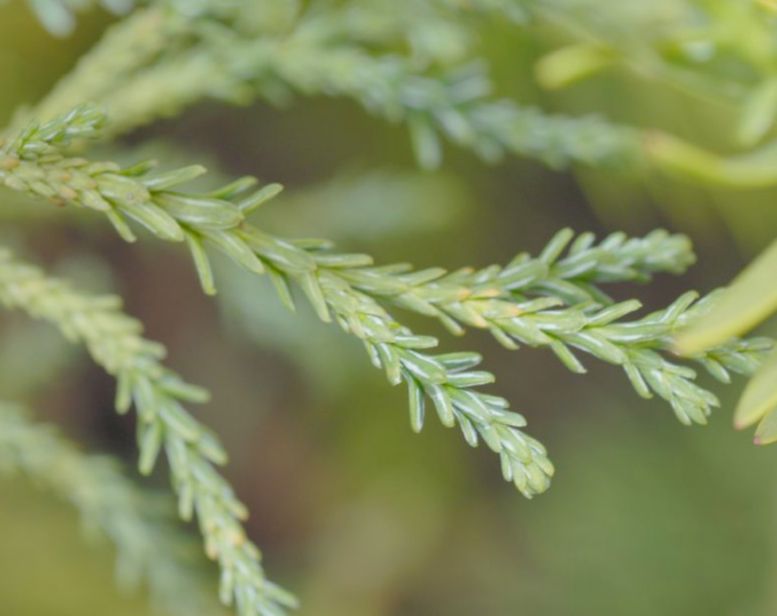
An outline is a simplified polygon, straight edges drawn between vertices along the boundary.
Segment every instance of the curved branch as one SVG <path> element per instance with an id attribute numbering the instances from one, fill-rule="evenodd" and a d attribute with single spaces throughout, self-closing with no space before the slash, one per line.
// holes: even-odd
<path id="1" fill-rule="evenodd" d="M 133 403 L 138 414 L 139 467 L 142 473 L 150 473 L 161 451 L 165 452 L 170 468 L 173 486 L 178 496 L 179 514 L 185 521 L 197 517 L 208 557 L 218 562 L 221 570 L 221 598 L 224 603 L 236 602 L 240 615 L 280 614 L 296 603 L 290 595 L 265 578 L 258 548 L 247 538 L 241 522 L 247 515 L 245 507 L 235 496 L 229 484 L 215 469 L 226 461 L 226 455 L 215 436 L 184 409 L 183 402 L 201 402 L 207 398 L 207 392 L 186 383 L 159 363 L 165 351 L 162 346 L 141 336 L 142 324 L 120 312 L 120 299 L 114 296 L 91 296 L 79 294 L 62 281 L 46 277 L 41 270 L 16 260 L 6 251 L 0 254 L 0 303 L 10 308 L 19 308 L 34 317 L 55 324 L 69 340 L 84 344 L 95 361 L 117 379 L 116 410 L 125 414 Z"/>
<path id="2" fill-rule="evenodd" d="M 20 473 L 69 502 L 78 510 L 85 526 L 102 534 L 113 543 L 117 551 L 117 575 L 125 585 L 134 585 L 141 581 L 149 585 L 153 602 L 170 614 L 187 615 L 204 615 L 214 612 L 214 604 L 203 592 L 199 573 L 192 562 L 187 562 L 180 556 L 186 552 L 185 540 L 167 521 L 161 502 L 132 483 L 109 456 L 86 455 L 51 426 L 34 422 L 15 404 L 0 401 L 0 468 L 5 472 Z"/>

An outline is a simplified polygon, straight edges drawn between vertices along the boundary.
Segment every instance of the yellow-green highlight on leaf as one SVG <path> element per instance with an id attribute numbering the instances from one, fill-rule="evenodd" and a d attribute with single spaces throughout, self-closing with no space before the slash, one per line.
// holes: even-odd
<path id="1" fill-rule="evenodd" d="M 692 355 L 721 343 L 731 337 L 749 330 L 760 323 L 777 310 L 777 240 L 769 248 L 735 278 L 731 285 L 721 296 L 709 312 L 676 337 L 676 348 L 682 355 Z"/>
<path id="2" fill-rule="evenodd" d="M 592 75 L 612 65 L 616 58 L 615 52 L 601 45 L 587 42 L 569 45 L 553 51 L 540 58 L 535 67 L 535 73 L 538 81 L 545 89 L 561 89 Z"/>
<path id="3" fill-rule="evenodd" d="M 777 79 L 769 78 L 756 88 L 750 98 L 746 103 L 742 111 L 740 124 L 737 133 L 737 139 L 743 146 L 751 146 L 756 144 L 764 138 L 773 126 L 777 112 Z"/>
<path id="4" fill-rule="evenodd" d="M 643 141 L 643 151 L 647 158 L 656 168 L 684 179 L 715 185 L 719 185 L 742 189 L 767 187 L 777 183 L 777 143 L 771 142 L 744 154 L 733 156 L 722 156 L 699 147 L 662 131 L 653 130 L 644 132 Z"/>
<path id="5" fill-rule="evenodd" d="M 754 444 L 759 445 L 768 445 L 777 442 L 777 413 L 773 412 L 767 414 L 758 426 L 756 432 L 754 439 Z"/>
<path id="6" fill-rule="evenodd" d="M 741 429 L 751 425 L 762 419 L 769 413 L 777 408 L 777 351 L 770 358 L 760 369 L 747 385 L 737 407 L 734 417 L 734 424 L 737 429 Z M 764 424 L 762 423 L 757 432 L 757 438 Z"/>

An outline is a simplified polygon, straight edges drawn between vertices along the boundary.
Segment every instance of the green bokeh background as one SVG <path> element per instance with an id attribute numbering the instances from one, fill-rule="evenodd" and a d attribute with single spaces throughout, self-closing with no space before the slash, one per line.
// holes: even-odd
<path id="1" fill-rule="evenodd" d="M 232 457 L 226 473 L 252 512 L 248 531 L 264 551 L 268 574 L 301 596 L 303 616 L 476 615 L 513 616 L 772 615 L 777 609 L 777 448 L 758 449 L 729 425 L 740 382 L 720 393 L 724 403 L 707 428 L 680 426 L 662 402 L 639 400 L 617 369 L 588 362 L 589 375 L 572 375 L 546 351 L 507 352 L 479 333 L 454 341 L 429 323 L 410 317 L 406 321 L 443 338 L 444 348 L 480 350 L 498 379 L 494 389 L 528 417 L 532 433 L 547 444 L 558 470 L 551 492 L 528 502 L 501 480 L 490 453 L 467 448 L 460 437 L 432 423 L 417 437 L 407 427 L 405 392 L 392 388 L 368 364 L 360 346 L 306 311 L 288 314 L 265 284 L 220 264 L 222 292 L 216 301 L 203 297 L 187 255 L 151 241 L 126 246 L 98 221 L 41 211 L 5 192 L 0 197 L 3 237 L 90 288 L 121 292 L 131 313 L 145 321 L 149 335 L 169 346 L 169 365 L 213 392 L 213 401 L 197 413 L 221 435 Z M 686 287 L 706 291 L 722 284 L 777 232 L 776 190 L 733 192 L 692 187 L 660 178 L 642 178 L 589 170 L 561 173 L 515 157 L 490 168 L 466 152 L 449 149 L 442 172 L 418 172 L 404 130 L 369 117 L 352 103 L 314 97 L 280 111 L 261 104 L 236 109 L 209 102 L 125 138 L 129 159 L 156 154 L 165 161 L 204 162 L 229 174 L 249 173 L 286 184 L 288 193 L 257 213 L 257 222 L 283 234 L 333 237 L 345 248 L 368 251 L 379 261 L 411 260 L 417 265 L 454 267 L 506 261 L 520 250 L 538 250 L 561 225 L 603 233 L 619 229 L 638 235 L 660 226 L 692 235 L 701 262 L 679 281 L 662 276 L 649 287 L 619 287 L 619 297 L 637 296 L 651 308 L 666 303 Z M 111 546 L 85 540 L 72 510 L 19 478 L 0 481 L 0 614 L 12 616 L 139 615 L 150 613 L 142 595 L 114 589 Z M 672 130 L 705 145 L 726 147 L 726 137 L 713 129 L 732 121 L 732 111 L 616 71 L 551 95 L 540 91 L 531 76 L 535 58 L 556 42 L 553 35 L 485 24 L 482 39 L 504 93 L 548 109 L 577 113 L 598 110 L 620 121 Z M 1 334 L 10 341 L 0 353 L 2 395 L 26 397 L 41 418 L 57 423 L 92 451 L 114 451 L 132 467 L 135 453 L 131 420 L 113 416 L 113 384 L 78 351 L 63 345 L 54 331 L 5 317 Z M 6 121 L 18 105 L 35 102 L 96 38 L 109 19 L 101 14 L 84 16 L 75 35 L 61 41 L 46 34 L 21 2 L 0 5 L 0 116 Z M 50 377 L 35 381 L 43 362 Z"/>

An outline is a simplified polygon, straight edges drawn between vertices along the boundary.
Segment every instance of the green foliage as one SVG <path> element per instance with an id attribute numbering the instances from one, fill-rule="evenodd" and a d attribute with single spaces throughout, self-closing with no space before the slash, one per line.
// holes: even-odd
<path id="1" fill-rule="evenodd" d="M 684 353 L 698 353 L 734 335 L 742 334 L 758 324 L 777 311 L 777 288 L 774 284 L 774 273 L 777 268 L 777 244 L 773 244 L 738 276 L 709 313 L 694 322 L 677 337 L 677 348 Z M 765 364 L 745 390 L 735 414 L 735 425 L 741 429 L 760 421 L 756 433 L 756 443 L 767 444 L 777 441 L 777 415 L 777 365 L 772 361 Z"/>
<path id="2" fill-rule="evenodd" d="M 296 281 L 324 322 L 334 316 L 342 328 L 363 340 L 374 364 L 385 369 L 393 385 L 404 381 L 409 387 L 412 425 L 419 431 L 424 419 L 424 397 L 430 397 L 444 426 L 459 424 L 467 441 L 474 446 L 480 437 L 502 458 L 503 474 L 528 496 L 544 490 L 553 471 L 540 444 L 517 429 L 526 423 L 520 415 L 506 411 L 506 400 L 477 392 L 471 388 L 493 381 L 491 374 L 466 371 L 481 362 L 478 355 L 429 356 L 421 351 L 438 344 L 434 338 L 416 335 L 398 323 L 368 293 L 384 295 L 385 286 L 376 291 L 368 278 L 354 284 L 347 278 L 352 269 L 364 276 L 363 266 L 372 264 L 366 255 L 346 255 L 327 252 L 327 243 L 317 240 L 293 243 L 273 237 L 244 223 L 244 216 L 277 193 L 281 187 L 271 184 L 241 198 L 241 193 L 253 185 L 254 179 L 243 179 L 208 194 L 190 194 L 171 190 L 199 175 L 203 170 L 197 166 L 154 175 L 147 163 L 123 171 L 114 165 L 48 155 L 45 162 L 27 153 L 35 128 L 23 132 L 29 137 L 11 141 L 0 176 L 8 187 L 51 196 L 71 196 L 65 201 L 103 211 L 125 240 L 136 239 L 124 216 L 134 219 L 164 241 L 187 241 L 205 293 L 215 293 L 212 269 L 203 243 L 223 252 L 239 265 L 257 274 L 269 273 L 282 299 L 293 309 L 289 280 Z M 410 308 L 434 310 L 428 300 L 413 295 L 414 287 L 439 277 L 438 271 L 416 273 L 402 276 L 406 269 L 392 267 L 383 278 Z M 62 117 L 62 125 L 78 124 L 78 116 L 92 117 L 90 108 Z M 457 285 L 449 294 L 447 304 L 453 304 L 461 290 Z M 40 149 L 50 148 L 50 142 L 40 141 Z"/>
<path id="3" fill-rule="evenodd" d="M 493 88 L 484 63 L 472 63 L 474 13 L 507 14 L 521 24 L 528 16 L 582 39 L 585 43 L 558 50 L 539 64 L 540 82 L 570 82 L 619 62 L 655 74 L 680 87 L 705 93 L 713 76 L 700 77 L 681 62 L 692 62 L 701 45 L 729 47 L 734 33 L 757 25 L 758 12 L 734 11 L 731 31 L 711 28 L 697 32 L 695 9 L 713 13 L 714 7 L 667 7 L 662 20 L 654 10 L 623 10 L 604 27 L 596 21 L 596 0 L 588 2 L 515 3 L 501 2 L 468 3 L 466 12 L 455 2 L 434 2 L 424 7 L 424 18 L 418 19 L 412 2 L 406 7 L 376 0 L 363 5 L 321 3 L 303 10 L 296 3 L 268 2 L 249 8 L 238 2 L 163 3 L 140 10 L 108 30 L 102 41 L 29 114 L 47 120 L 86 100 L 99 104 L 113 118 L 106 135 L 117 135 L 162 116 L 171 115 L 206 97 L 241 103 L 261 97 L 278 104 L 288 101 L 295 93 L 351 97 L 372 113 L 408 124 L 419 163 L 428 167 L 439 166 L 442 154 L 441 137 L 471 149 L 488 161 L 509 153 L 535 158 L 556 167 L 578 162 L 635 169 L 655 167 L 697 181 L 749 186 L 775 183 L 774 149 L 769 144 L 748 154 L 722 157 L 661 131 L 620 126 L 597 116 L 575 117 L 549 115 L 536 108 L 490 95 Z M 746 84 L 736 83 L 724 90 L 751 107 L 770 109 L 760 88 L 749 99 L 743 94 Z M 769 44 L 758 38 L 767 48 L 736 57 L 762 71 Z M 767 115 L 742 128 L 745 134 L 765 134 L 772 121 Z M 653 37 L 647 46 L 619 34 L 631 28 Z M 669 48 L 681 50 L 680 60 L 656 47 L 666 37 L 678 37 Z"/>
<path id="4" fill-rule="evenodd" d="M 287 102 L 294 93 L 351 97 L 372 113 L 408 124 L 419 161 L 429 168 L 441 163 L 441 136 L 472 150 L 489 161 L 508 153 L 529 156 L 555 166 L 578 162 L 625 165 L 640 158 L 638 132 L 611 125 L 596 116 L 577 118 L 547 115 L 539 110 L 490 96 L 491 85 L 483 64 L 460 61 L 461 52 L 447 55 L 439 31 L 446 24 L 455 49 L 468 50 L 468 29 L 453 6 L 431 3 L 429 21 L 410 20 L 398 9 L 380 1 L 374 3 L 379 10 L 350 5 L 321 11 L 280 10 L 272 1 L 263 9 L 247 10 L 238 3 L 226 3 L 220 11 L 203 10 L 191 15 L 170 8 L 148 7 L 110 29 L 94 50 L 29 113 L 31 117 L 49 119 L 86 100 L 98 104 L 112 118 L 105 135 L 117 135 L 164 115 L 171 115 L 207 96 L 241 104 L 258 97 L 279 103 Z M 409 35 L 410 53 L 375 53 L 373 45 L 388 47 Z M 429 43 L 420 52 L 417 40 Z"/>
<path id="5" fill-rule="evenodd" d="M 564 259 L 558 259 L 573 237 L 569 230 L 559 233 L 536 260 L 522 253 L 504 267 L 494 266 L 480 270 L 464 269 L 449 274 L 439 267 L 415 272 L 405 264 L 375 267 L 368 255 L 336 253 L 326 240 L 290 241 L 272 236 L 245 221 L 245 216 L 281 190 L 274 183 L 242 196 L 256 181 L 246 177 L 215 191 L 196 195 L 176 190 L 205 171 L 197 166 L 156 174 L 149 163 L 122 170 L 110 163 L 92 163 L 57 153 L 48 136 L 80 131 L 77 126 L 97 126 L 92 108 L 81 108 L 62 117 L 59 131 L 54 120 L 40 128 L 30 127 L 10 143 L 0 164 L 0 178 L 9 187 L 53 196 L 72 195 L 67 201 L 104 212 L 125 240 L 136 240 L 125 218 L 135 219 L 162 240 L 187 242 L 205 293 L 215 293 L 215 283 L 205 244 L 228 255 L 239 265 L 256 274 L 268 272 L 285 304 L 294 309 L 289 283 L 296 282 L 323 322 L 335 318 L 342 328 L 364 342 L 374 364 L 385 370 L 391 384 L 408 384 L 412 427 L 419 431 L 423 424 L 426 398 L 431 399 L 443 426 L 459 425 L 468 443 L 475 446 L 479 437 L 502 458 L 503 475 L 528 496 L 544 490 L 553 471 L 540 444 L 512 428 L 524 426 L 523 417 L 505 412 L 508 403 L 475 392 L 470 388 L 492 382 L 493 376 L 486 372 L 462 372 L 480 364 L 479 355 L 431 356 L 421 351 L 438 345 L 435 338 L 415 335 L 386 312 L 381 301 L 440 320 L 454 334 L 462 334 L 465 326 L 489 330 L 506 348 L 518 349 L 518 343 L 549 347 L 574 372 L 585 372 L 571 347 L 623 368 L 638 393 L 645 398 L 656 394 L 668 401 L 682 423 L 704 423 L 718 398 L 693 383 L 697 373 L 668 361 L 659 352 L 669 350 L 671 333 L 691 318 L 694 294 L 686 294 L 666 309 L 629 323 L 620 319 L 642 307 L 636 300 L 613 304 L 596 283 L 646 279 L 655 271 L 682 272 L 693 259 L 687 239 L 657 231 L 643 239 L 630 239 L 615 233 L 597 246 L 591 233 L 579 236 Z M 730 371 L 751 374 L 769 341 L 732 341 L 696 358 L 718 379 L 728 383 Z M 43 162 L 36 154 L 37 150 L 48 154 Z"/>
<path id="6" fill-rule="evenodd" d="M 295 605 L 292 598 L 265 578 L 259 560 L 259 551 L 247 538 L 241 524 L 247 513 L 227 482 L 213 467 L 225 463 L 226 455 L 215 436 L 184 410 L 182 402 L 202 402 L 208 397 L 206 392 L 185 382 L 160 364 L 164 351 L 162 346 L 141 337 L 141 323 L 121 313 L 119 300 L 114 296 L 90 296 L 79 294 L 62 281 L 47 278 L 36 268 L 16 261 L 7 252 L 0 257 L 0 302 L 11 308 L 20 308 L 32 316 L 55 324 L 69 340 L 85 344 L 93 359 L 117 379 L 116 410 L 125 414 L 134 402 L 138 415 L 139 470 L 146 475 L 151 472 L 162 450 L 169 464 L 174 489 L 178 494 L 179 516 L 188 521 L 196 515 L 203 536 L 207 555 L 218 562 L 221 569 L 220 595 L 225 604 L 234 601 L 241 616 L 278 612 L 282 606 Z"/>
<path id="7" fill-rule="evenodd" d="M 702 0 L 644 5 L 617 3 L 602 12 L 598 0 L 556 0 L 546 3 L 528 3 L 534 19 L 550 24 L 577 42 L 548 53 L 538 64 L 539 80 L 550 88 L 561 87 L 615 67 L 622 67 L 701 98 L 712 98 L 735 106 L 737 120 L 729 131 L 735 147 L 746 151 L 723 156 L 671 134 L 651 130 L 644 133 L 642 152 L 651 164 L 681 178 L 704 184 L 740 189 L 770 187 L 777 181 L 777 142 L 774 135 L 777 116 L 777 85 L 773 60 L 777 49 L 774 36 L 775 8 L 772 2 L 727 3 Z M 683 353 L 698 353 L 735 335 L 741 335 L 774 313 L 776 302 L 774 279 L 777 262 L 774 244 L 736 278 L 713 310 L 678 338 L 677 347 Z M 734 419 L 740 429 L 760 420 L 755 441 L 763 444 L 777 440 L 777 390 L 775 386 L 777 370 L 766 365 L 745 391 Z"/>
<path id="8" fill-rule="evenodd" d="M 215 293 L 215 282 L 206 246 L 219 251 L 253 274 L 269 274 L 283 302 L 294 309 L 290 283 L 296 283 L 323 321 L 336 320 L 342 329 L 362 340 L 374 365 L 384 370 L 391 384 L 407 384 L 412 428 L 421 431 L 429 399 L 443 426 L 459 426 L 467 443 L 474 447 L 481 440 L 500 457 L 503 476 L 528 497 L 545 490 L 554 471 L 543 446 L 520 430 L 525 418 L 509 410 L 508 401 L 476 389 L 495 380 L 489 372 L 473 370 L 482 361 L 477 353 L 428 354 L 439 342 L 433 337 L 416 335 L 386 312 L 384 302 L 440 320 L 455 335 L 469 327 L 487 329 L 507 348 L 518 349 L 518 343 L 548 347 L 574 372 L 585 372 L 571 347 L 623 368 L 639 395 L 664 397 L 682 423 L 704 423 L 718 398 L 694 383 L 696 371 L 670 362 L 660 353 L 668 350 L 672 333 L 691 317 L 694 294 L 686 294 L 668 308 L 630 323 L 621 319 L 641 307 L 638 301 L 613 303 L 597 285 L 608 282 L 649 279 L 655 271 L 682 272 L 693 259 L 686 238 L 659 232 L 631 241 L 618 233 L 595 245 L 592 234 L 580 235 L 562 259 L 561 255 L 572 239 L 571 231 L 559 232 L 537 259 L 521 253 L 505 266 L 449 273 L 439 268 L 416 271 L 406 265 L 374 266 L 369 255 L 336 253 L 327 240 L 284 240 L 247 223 L 245 217 L 281 190 L 276 183 L 254 190 L 255 179 L 243 178 L 207 194 L 180 191 L 205 170 L 197 165 L 158 174 L 149 162 L 124 169 L 110 162 L 92 162 L 66 154 L 74 139 L 97 137 L 103 121 L 92 107 L 81 107 L 42 125 L 31 125 L 4 146 L 0 166 L 0 179 L 7 187 L 102 212 L 126 241 L 137 239 L 127 220 L 135 221 L 162 240 L 187 243 L 205 293 Z M 104 301 L 88 302 L 32 269 L 6 261 L 4 301 L 59 324 L 67 334 L 85 341 L 95 359 L 118 378 L 117 408 L 124 412 L 133 398 L 143 421 L 139 434 L 141 471 L 149 472 L 163 443 L 168 456 L 184 519 L 198 511 L 208 553 L 222 565 L 222 596 L 227 600 L 234 592 L 241 613 L 252 613 L 252 592 L 262 601 L 283 600 L 281 595 L 261 593 L 265 586 L 253 546 L 246 542 L 237 520 L 244 511 L 209 464 L 223 462 L 223 453 L 211 435 L 185 414 L 177 398 L 196 401 L 201 395 L 158 367 L 159 348 L 138 338 L 137 326 Z M 729 371 L 752 373 L 769 342 L 734 340 L 696 357 L 719 381 L 729 381 Z M 60 307 L 75 302 L 87 316 L 75 322 Z M 35 280 L 36 294 L 28 296 L 15 290 Z M 128 335 L 131 340 L 118 346 L 135 350 L 116 354 L 117 340 Z M 100 326 L 88 315 L 101 311 Z M 249 566 L 251 575 L 239 576 Z"/>
<path id="9" fill-rule="evenodd" d="M 439 340 L 410 328 L 393 315 L 397 309 L 434 320 L 456 336 L 471 328 L 488 331 L 504 348 L 547 347 L 574 373 L 584 373 L 582 353 L 621 368 L 638 396 L 663 398 L 683 424 L 704 423 L 720 400 L 697 381 L 696 363 L 719 382 L 730 383 L 732 373 L 753 375 L 772 346 L 770 339 L 736 337 L 775 308 L 771 282 L 776 260 L 770 251 L 725 292 L 701 298 L 689 291 L 664 308 L 642 316 L 639 300 L 615 301 L 606 286 L 612 283 L 647 283 L 658 273 L 682 274 L 695 260 L 687 237 L 658 230 L 638 239 L 616 232 L 597 242 L 593 234 L 561 230 L 536 257 L 522 252 L 504 264 L 448 270 L 436 266 L 418 270 L 405 263 L 377 265 L 368 254 L 339 252 L 327 239 L 288 239 L 255 222 L 260 207 L 278 195 L 282 186 L 245 176 L 214 189 L 199 188 L 205 168 L 197 163 L 161 172 L 152 160 L 127 166 L 87 149 L 208 98 L 240 104 L 262 99 L 282 105 L 300 96 L 335 96 L 351 99 L 373 114 L 408 127 L 419 164 L 429 169 L 441 165 L 444 140 L 469 149 L 489 162 L 514 153 L 558 167 L 580 163 L 605 168 L 667 171 L 695 181 L 741 187 L 765 186 L 775 182 L 774 145 L 766 142 L 774 123 L 775 81 L 767 62 L 774 43 L 754 21 L 763 8 L 722 9 L 714 2 L 669 4 L 665 13 L 646 6 L 621 6 L 613 14 L 598 15 L 594 0 L 514 2 L 500 0 L 413 2 L 261 2 L 168 0 L 141 7 L 109 27 L 90 52 L 36 105 L 18 112 L 0 142 L 0 185 L 17 193 L 104 215 L 124 241 L 135 242 L 145 233 L 187 247 L 206 295 L 218 290 L 212 255 L 221 254 L 252 276 L 268 276 L 282 302 L 293 311 L 301 295 L 323 322 L 332 322 L 362 343 L 372 364 L 384 372 L 390 384 L 406 386 L 412 430 L 420 432 L 431 410 L 445 427 L 458 427 L 469 446 L 482 442 L 499 457 L 503 477 L 529 498 L 546 490 L 555 471 L 542 444 L 522 430 L 526 423 L 505 398 L 482 390 L 496 380 L 475 351 L 438 352 Z M 217 469 L 227 458 L 217 438 L 183 408 L 208 396 L 162 365 L 164 347 L 143 337 L 140 323 L 123 313 L 117 297 L 87 295 L 4 252 L 0 255 L 0 302 L 56 325 L 69 340 L 83 344 L 97 363 L 116 379 L 116 411 L 136 410 L 140 472 L 149 475 L 164 452 L 182 519 L 197 521 L 208 556 L 220 565 L 220 598 L 244 616 L 285 614 L 297 601 L 265 577 L 258 550 L 241 525 L 248 513 Z M 725 157 L 666 132 L 618 125 L 598 116 L 557 116 L 494 94 L 487 64 L 478 61 L 476 25 L 484 15 L 509 20 L 511 27 L 551 27 L 573 39 L 539 59 L 539 83 L 555 90 L 618 66 L 654 71 L 659 78 L 704 95 L 719 67 L 690 71 L 699 43 L 716 45 L 752 68 L 757 80 L 730 84 L 731 98 L 748 109 L 735 134 L 752 151 Z M 17 412 L 0 413 L 0 453 L 8 453 L 11 466 L 46 481 L 88 515 L 128 554 L 141 572 L 168 598 L 179 581 L 175 562 L 151 559 L 147 551 L 158 531 L 132 509 L 137 491 L 110 466 L 83 456 L 51 432 L 27 423 Z M 753 380 L 736 415 L 742 425 L 762 419 L 756 437 L 761 443 L 777 440 L 775 365 L 771 362 Z M 62 35 L 72 29 L 72 12 L 90 3 L 51 0 L 32 3 L 49 30 Z M 732 39 L 742 24 L 751 24 L 758 36 L 742 49 Z M 118 12 L 131 8 L 127 2 L 103 3 Z M 87 487 L 100 498 L 81 501 Z"/>
<path id="10" fill-rule="evenodd" d="M 84 529 L 93 535 L 103 535 L 115 545 L 117 553 L 117 579 L 122 587 L 136 587 L 141 581 L 149 586 L 155 603 L 170 614 L 212 614 L 212 603 L 203 591 L 201 577 L 192 563 L 185 560 L 188 549 L 186 542 L 167 518 L 163 500 L 137 488 L 121 471 L 111 457 L 85 454 L 50 426 L 35 423 L 18 406 L 5 402 L 0 405 L 0 471 L 7 473 L 21 473 L 37 484 L 45 487 L 71 503 L 80 513 Z"/>

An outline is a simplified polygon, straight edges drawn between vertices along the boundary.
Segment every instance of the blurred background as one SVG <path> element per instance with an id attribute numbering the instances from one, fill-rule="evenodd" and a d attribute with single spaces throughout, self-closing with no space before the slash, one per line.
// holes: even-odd
<path id="1" fill-rule="evenodd" d="M 269 286 L 224 264 L 219 267 L 220 293 L 214 300 L 203 296 L 187 254 L 159 243 L 125 244 L 100 220 L 75 216 L 1 194 L 2 238 L 88 289 L 121 293 L 129 312 L 144 321 L 148 335 L 169 347 L 168 363 L 190 381 L 210 388 L 213 402 L 193 410 L 221 436 L 232 458 L 225 472 L 252 513 L 248 530 L 263 550 L 268 575 L 300 596 L 303 616 L 486 615 L 560 616 L 717 614 L 759 616 L 777 612 L 777 448 L 755 448 L 748 433 L 733 432 L 730 414 L 742 381 L 725 389 L 702 378 L 724 401 L 708 427 L 683 428 L 662 402 L 640 400 L 617 369 L 587 360 L 588 376 L 573 375 L 545 350 L 506 351 L 478 332 L 454 340 L 432 323 L 402 316 L 408 323 L 442 338 L 443 349 L 481 350 L 498 383 L 492 388 L 529 419 L 531 433 L 548 446 L 558 472 L 551 491 L 529 502 L 501 479 L 489 451 L 468 449 L 461 438 L 431 421 L 418 437 L 409 430 L 404 390 L 391 388 L 367 360 L 360 345 L 304 309 L 288 314 Z M 692 236 L 700 263 L 678 280 L 663 275 L 648 287 L 622 286 L 616 293 L 658 308 L 689 287 L 706 292 L 724 283 L 777 233 L 777 190 L 729 191 L 636 174 L 581 170 L 563 173 L 514 156 L 489 167 L 467 152 L 448 148 L 442 172 L 419 172 L 405 130 L 370 117 L 350 101 L 308 97 L 280 110 L 261 104 L 236 108 L 210 102 L 132 134 L 122 142 L 127 160 L 157 157 L 167 164 L 200 162 L 231 176 L 248 173 L 287 185 L 285 193 L 257 213 L 256 222 L 280 234 L 333 238 L 343 249 L 369 252 L 378 262 L 411 261 L 419 267 L 477 265 L 508 261 L 517 251 L 538 251 L 562 225 L 603 234 L 618 229 L 638 236 L 660 226 Z M 150 613 L 142 595 L 115 591 L 111 546 L 83 541 L 74 511 L 22 479 L 0 479 L 0 613 L 11 616 L 140 615 Z M 535 77 L 536 61 L 564 40 L 557 28 L 524 29 L 485 20 L 478 44 L 493 63 L 500 91 L 519 101 L 573 114 L 597 111 L 619 122 L 666 129 L 708 147 L 725 148 L 737 109 L 623 67 L 556 91 L 542 90 Z M 115 383 L 49 328 L 3 313 L 0 379 L 3 397 L 27 400 L 40 418 L 56 423 L 91 451 L 118 452 L 131 470 L 135 460 L 134 425 L 111 410 Z M 98 37 L 110 18 L 88 13 L 68 39 L 52 39 L 20 1 L 0 5 L 0 116 L 4 125 L 17 106 L 36 102 Z M 165 486 L 163 474 L 149 483 Z"/>

